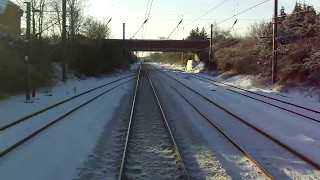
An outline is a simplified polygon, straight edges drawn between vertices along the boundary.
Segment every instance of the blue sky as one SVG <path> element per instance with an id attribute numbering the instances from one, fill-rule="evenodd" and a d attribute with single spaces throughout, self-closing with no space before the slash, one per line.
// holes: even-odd
<path id="1" fill-rule="evenodd" d="M 191 29 L 197 27 L 209 27 L 212 22 L 218 22 L 259 3 L 266 0 L 229 0 L 219 7 L 199 20 L 191 24 L 192 20 L 196 19 L 225 0 L 153 0 L 153 3 L 149 20 L 147 26 L 147 31 L 145 27 L 137 34 L 136 38 L 142 38 L 144 33 L 146 32 L 145 39 L 157 39 L 160 37 L 167 37 L 175 27 L 183 16 L 183 22 L 170 38 L 175 39 L 181 39 L 186 36 L 187 36 Z M 146 12 L 148 0 L 89 0 L 89 8 L 87 13 L 105 20 L 108 21 L 112 16 L 112 20 L 109 25 L 112 31 L 112 38 L 122 38 L 122 23 L 126 23 L 126 37 L 130 39 L 142 24 L 144 20 Z M 239 34 L 245 34 L 250 24 L 264 20 L 268 21 L 271 20 L 273 13 L 273 6 L 274 0 L 270 0 L 270 1 L 237 17 L 231 19 L 223 23 L 219 24 L 219 27 L 229 29 L 232 25 L 235 19 L 239 19 L 233 31 Z M 287 12 L 291 12 L 296 1 L 294 0 L 279 0 L 279 8 L 284 5 Z M 320 10 L 320 0 L 305 0 L 305 2 L 312 5 L 318 10 Z"/>

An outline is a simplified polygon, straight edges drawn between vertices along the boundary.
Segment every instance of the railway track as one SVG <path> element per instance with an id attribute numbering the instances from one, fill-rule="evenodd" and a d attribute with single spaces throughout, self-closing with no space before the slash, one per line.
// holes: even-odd
<path id="1" fill-rule="evenodd" d="M 145 70 L 141 70 L 142 72 L 139 71 L 139 76 L 137 80 L 127 132 L 118 179 L 165 179 L 189 179 L 189 177 L 178 148 L 157 95 L 154 88 L 151 80 Z M 140 95 L 143 91 L 144 95 Z"/>
<path id="2" fill-rule="evenodd" d="M 28 115 L 13 121 L 5 125 L 0 126 L 0 132 L 17 124 L 27 120 L 35 116 L 50 110 L 54 108 L 64 104 L 70 101 L 85 95 L 89 93 L 107 86 L 125 79 L 135 76 L 136 75 L 131 75 L 121 78 L 118 79 L 102 85 L 91 89 L 79 94 L 62 101 L 59 102 L 55 104 Z"/>
<path id="3" fill-rule="evenodd" d="M 235 86 L 204 77 L 200 75 L 194 74 L 188 74 L 190 77 L 215 86 L 224 88 L 227 87 L 226 89 L 231 92 L 235 93 L 239 95 L 244 96 L 249 98 L 277 108 L 294 114 L 307 119 L 320 123 L 320 111 L 319 111 L 306 107 L 292 103 L 272 97 L 258 93 L 251 91 Z M 239 90 L 241 91 L 243 92 L 239 92 Z"/>
<path id="4" fill-rule="evenodd" d="M 92 89 L 63 101 L 22 118 L 11 123 L 1 127 L 0 132 L 0 139 L 3 139 L 0 143 L 0 159 L 6 155 L 37 135 L 44 131 L 58 122 L 64 120 L 68 116 L 102 96 L 115 89 L 135 79 L 134 75 L 129 75 L 131 76 L 124 77 L 98 87 Z M 57 113 L 57 111 L 62 109 L 66 110 L 62 113 Z M 111 88 L 106 86 L 114 84 Z M 71 102 L 76 105 L 67 104 Z M 79 100 L 78 96 L 84 99 Z M 105 90 L 104 87 L 108 87 Z"/>
<path id="5" fill-rule="evenodd" d="M 272 179 L 274 179 L 272 175 L 254 159 L 243 149 L 234 141 L 217 125 L 212 121 L 210 119 L 206 114 L 202 112 L 200 108 L 191 103 L 191 101 L 180 92 L 179 91 L 175 86 L 170 83 L 164 78 L 157 73 L 159 72 L 167 77 L 173 81 L 177 83 L 194 93 L 206 100 L 206 101 L 224 111 L 239 121 L 243 123 L 269 139 L 274 142 L 288 151 L 314 167 L 319 170 L 320 169 L 320 165 L 316 162 L 297 151 L 269 134 L 249 123 L 231 112 L 214 102 L 193 89 L 164 72 L 158 69 L 154 68 L 152 70 L 156 70 L 155 74 L 167 84 L 183 98 L 188 103 L 206 119 L 211 124 L 223 134 L 232 143 L 250 159 L 259 167 L 263 170 L 262 171 Z"/>

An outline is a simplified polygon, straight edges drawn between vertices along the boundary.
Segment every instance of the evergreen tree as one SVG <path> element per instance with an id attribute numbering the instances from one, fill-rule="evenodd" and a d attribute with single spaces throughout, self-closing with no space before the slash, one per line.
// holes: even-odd
<path id="1" fill-rule="evenodd" d="M 188 40 L 206 40 L 208 35 L 206 34 L 208 33 L 206 33 L 204 28 L 202 28 L 201 32 L 198 27 L 196 29 L 192 29 L 190 32 L 189 36 L 185 39 Z"/>

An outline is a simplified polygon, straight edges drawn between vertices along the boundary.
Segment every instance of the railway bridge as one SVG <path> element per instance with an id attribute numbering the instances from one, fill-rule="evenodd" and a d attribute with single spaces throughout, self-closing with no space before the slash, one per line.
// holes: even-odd
<path id="1" fill-rule="evenodd" d="M 121 46 L 124 48 L 124 54 L 126 53 L 125 52 L 144 51 L 155 52 L 153 51 L 170 52 L 187 52 L 196 53 L 198 57 L 202 60 L 207 60 L 208 58 L 208 50 L 210 46 L 210 40 L 147 40 L 127 39 L 106 39 L 104 42 L 106 46 Z"/>
<path id="2" fill-rule="evenodd" d="M 132 39 L 128 40 L 116 39 L 106 39 L 105 42 L 107 44 L 120 45 L 124 47 L 127 51 L 152 51 L 173 52 L 198 52 L 206 50 L 210 45 L 210 41 L 208 40 L 140 40 Z"/>

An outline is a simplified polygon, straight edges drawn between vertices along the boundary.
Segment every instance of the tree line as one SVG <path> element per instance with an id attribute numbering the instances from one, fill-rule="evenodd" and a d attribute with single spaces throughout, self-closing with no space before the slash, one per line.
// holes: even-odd
<path id="1" fill-rule="evenodd" d="M 67 66 L 70 72 L 77 76 L 98 76 L 111 72 L 116 68 L 127 68 L 135 59 L 134 55 L 126 52 L 126 57 L 132 56 L 132 58 L 125 58 L 128 60 L 123 63 L 123 52 L 122 47 L 118 46 L 107 45 L 102 41 L 110 37 L 111 30 L 105 21 L 91 16 L 85 16 L 85 10 L 88 4 L 88 0 L 67 0 Z M 31 35 L 32 37 L 30 55 L 30 62 L 32 69 L 32 84 L 36 89 L 53 85 L 56 82 L 52 81 L 59 78 L 55 71 L 61 65 L 63 57 L 61 40 L 62 28 L 62 0 L 31 0 Z M 0 26 L 0 97 L 9 94 L 23 92 L 26 80 L 24 56 L 25 56 L 24 40 L 24 35 L 21 37 L 15 37 L 7 33 L 4 28 Z M 25 9 L 25 4 L 23 0 L 16 0 L 16 3 L 23 9 Z"/>
<path id="2" fill-rule="evenodd" d="M 278 59 L 279 83 L 309 83 L 320 86 L 320 14 L 316 12 L 313 6 L 305 4 L 296 3 L 294 10 L 290 13 L 286 13 L 284 7 L 280 10 L 280 15 L 278 19 Z M 228 72 L 234 75 L 239 74 L 245 74 L 256 75 L 262 78 L 267 78 L 271 77 L 271 66 L 273 54 L 272 26 L 272 21 L 256 23 L 251 26 L 248 33 L 244 36 L 239 36 L 235 34 L 231 34 L 230 31 L 223 30 L 214 25 L 213 36 L 213 50 L 214 52 L 212 60 L 205 62 L 207 67 L 211 69 L 216 69 L 222 72 Z M 202 39 L 207 37 L 205 30 L 193 29 L 187 39 Z"/>

